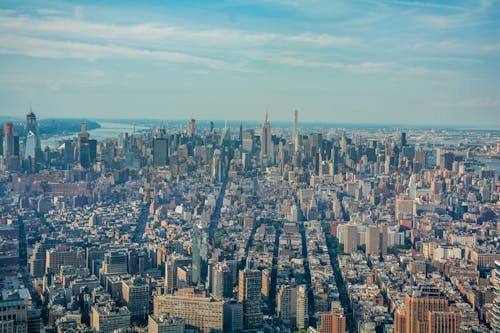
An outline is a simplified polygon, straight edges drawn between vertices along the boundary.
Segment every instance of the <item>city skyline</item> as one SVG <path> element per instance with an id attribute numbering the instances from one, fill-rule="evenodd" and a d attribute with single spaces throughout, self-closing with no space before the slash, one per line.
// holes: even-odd
<path id="1" fill-rule="evenodd" d="M 482 126 L 499 127 L 499 108 L 500 4 L 496 1 L 464 1 L 428 2 L 392 1 L 343 3 L 339 2 L 282 2 L 252 1 L 197 3 L 169 2 L 167 6 L 160 2 L 134 3 L 95 2 L 75 3 L 7 1 L 0 6 L 0 71 L 0 116 L 24 117 L 32 103 L 38 118 L 69 117 L 104 118 L 183 119 L 221 119 L 261 121 L 268 109 L 271 121 L 292 121 L 295 108 L 300 111 L 304 122 L 427 125 Z"/>

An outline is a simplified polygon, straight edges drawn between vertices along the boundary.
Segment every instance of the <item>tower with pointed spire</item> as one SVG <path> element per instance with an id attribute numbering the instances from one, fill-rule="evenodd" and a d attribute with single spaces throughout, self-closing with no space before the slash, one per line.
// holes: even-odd
<path id="1" fill-rule="evenodd" d="M 271 131 L 271 127 L 268 118 L 268 112 L 266 112 L 265 121 L 262 128 L 261 137 L 261 164 L 264 165 L 268 165 L 272 162 L 273 152 Z"/>

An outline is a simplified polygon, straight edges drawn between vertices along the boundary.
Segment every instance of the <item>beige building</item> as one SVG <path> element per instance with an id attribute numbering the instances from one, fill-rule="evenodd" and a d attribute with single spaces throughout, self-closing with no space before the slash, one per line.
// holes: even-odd
<path id="1" fill-rule="evenodd" d="M 351 224 L 347 224 L 345 225 L 344 226 L 344 238 L 343 242 L 344 246 L 344 252 L 347 253 L 351 253 L 356 252 L 358 244 L 358 230 L 356 225 Z"/>
<path id="2" fill-rule="evenodd" d="M 184 333 L 185 328 L 185 324 L 184 319 L 178 317 L 174 317 L 161 315 L 149 315 L 148 320 L 148 333 Z"/>
<path id="3" fill-rule="evenodd" d="M 61 266 L 71 265 L 75 267 L 84 267 L 85 263 L 83 252 L 82 248 L 68 248 L 64 246 L 60 246 L 62 247 L 53 248 L 46 250 L 46 270 L 50 270 L 56 274 L 58 274 Z"/>
<path id="4" fill-rule="evenodd" d="M 223 301 L 217 301 L 204 295 L 198 295 L 194 293 L 185 293 L 181 292 L 173 295 L 158 295 L 154 297 L 153 308 L 154 315 L 158 316 L 167 314 L 170 316 L 183 318 L 187 327 L 192 328 L 196 328 L 206 333 L 215 332 L 223 332 Z"/>
<path id="5" fill-rule="evenodd" d="M 122 281 L 122 297 L 128 308 L 133 318 L 145 319 L 149 312 L 149 303 L 150 295 L 149 286 L 144 280 L 140 279 L 132 279 L 134 280 Z"/>
<path id="6" fill-rule="evenodd" d="M 113 332 L 115 330 L 123 328 L 128 328 L 131 324 L 131 318 L 130 311 L 125 307 L 117 307 L 112 303 L 108 303 L 104 305 L 96 304 L 92 306 L 92 314 L 91 327 L 97 331 L 105 333 L 109 332 Z"/>

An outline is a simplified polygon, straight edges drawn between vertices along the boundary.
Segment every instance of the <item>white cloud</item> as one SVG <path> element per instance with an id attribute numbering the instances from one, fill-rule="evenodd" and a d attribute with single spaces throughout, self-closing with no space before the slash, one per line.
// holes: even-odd
<path id="1" fill-rule="evenodd" d="M 337 62 L 326 62 L 311 60 L 305 60 L 300 58 L 285 56 L 283 57 L 276 57 L 268 59 L 269 62 L 272 63 L 297 67 L 324 68 L 336 69 L 341 70 L 348 72 L 362 74 L 381 74 L 391 72 L 391 67 L 395 64 L 387 62 L 365 62 L 354 64 L 349 64 Z"/>
<path id="2" fill-rule="evenodd" d="M 51 81 L 47 82 L 47 85 L 51 91 L 55 92 L 59 92 L 60 91 L 62 87 L 60 82 L 54 81 Z"/>
<path id="3" fill-rule="evenodd" d="M 62 12 L 58 10 L 42 8 L 41 9 L 37 9 L 36 12 L 41 15 L 57 15 L 62 14 Z"/>
<path id="4" fill-rule="evenodd" d="M 133 58 L 145 60 L 153 60 L 182 63 L 193 63 L 214 68 L 236 69 L 238 68 L 223 61 L 181 53 L 134 48 L 110 45 L 101 45 L 77 42 L 71 42 L 48 40 L 19 36 L 6 36 L 0 35 L 0 53 L 5 54 L 18 54 L 35 57 L 81 59 L 89 61 L 94 61 L 98 59 L 129 58 Z"/>
<path id="5" fill-rule="evenodd" d="M 62 17 L 40 18 L 32 18 L 19 15 L 15 15 L 11 12 L 5 13 L 0 13 L 0 29 L 5 33 L 18 34 L 43 37 L 49 35 L 56 38 L 73 39 L 85 39 L 95 41 L 104 41 L 122 44 L 135 43 L 156 43 L 160 46 L 175 43 L 227 46 L 231 47 L 237 45 L 246 46 L 267 44 L 280 42 L 287 43 L 297 43 L 320 47 L 329 46 L 343 46 L 355 44 L 356 40 L 350 37 L 338 36 L 327 34 L 317 34 L 308 32 L 299 34 L 284 34 L 268 32 L 262 32 L 256 33 L 239 30 L 225 29 L 202 29 L 192 30 L 170 25 L 151 23 L 132 25 L 117 25 L 98 23 L 82 20 L 76 20 Z M 75 9 L 75 16 L 81 19 L 81 9 Z"/>

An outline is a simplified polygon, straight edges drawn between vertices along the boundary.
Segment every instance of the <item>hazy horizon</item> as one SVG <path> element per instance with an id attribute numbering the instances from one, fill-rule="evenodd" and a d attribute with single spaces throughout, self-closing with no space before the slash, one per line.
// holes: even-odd
<path id="1" fill-rule="evenodd" d="M 369 124 L 470 127 L 500 127 L 500 2 L 487 0 L 426 2 L 389 0 L 349 2 L 335 1 L 241 1 L 194 2 L 158 1 L 133 2 L 95 1 L 63 3 L 48 1 L 5 1 L 0 4 L 0 116 L 24 117 L 31 105 L 38 118 L 73 118 L 208 119 L 225 119 L 263 121 L 267 109 L 272 121 L 291 121 L 295 109 L 299 110 L 301 121 L 347 124 Z"/>

